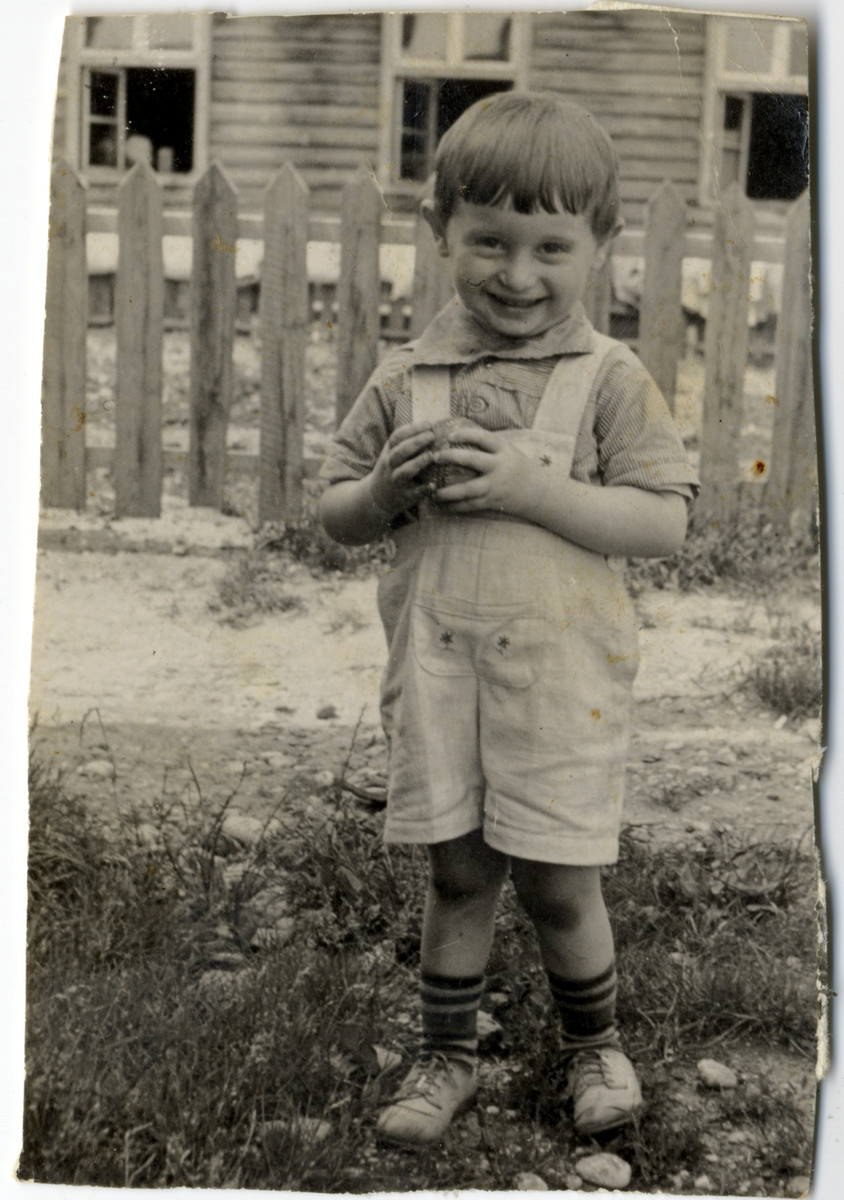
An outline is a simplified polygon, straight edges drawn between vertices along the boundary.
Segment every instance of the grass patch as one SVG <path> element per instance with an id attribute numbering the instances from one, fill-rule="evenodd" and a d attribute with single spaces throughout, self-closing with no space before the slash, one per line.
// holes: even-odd
<path id="1" fill-rule="evenodd" d="M 777 643 L 747 670 L 745 681 L 764 704 L 780 715 L 791 718 L 816 717 L 820 714 L 822 698 L 820 639 L 807 623 L 789 623 L 777 631 Z"/>
<path id="2" fill-rule="evenodd" d="M 420 849 L 384 847 L 375 814 L 351 805 L 338 787 L 331 804 L 280 815 L 248 849 L 227 834 L 231 799 L 206 806 L 197 786 L 105 835 L 79 799 L 32 762 L 27 1057 L 22 1178 L 44 1182 L 143 1187 L 190 1186 L 345 1192 L 473 1187 L 507 1189 L 521 1171 L 539 1171 L 552 1188 L 566 1188 L 578 1146 L 567 1124 L 556 1028 L 532 931 L 510 888 L 505 890 L 483 1006 L 502 1026 L 484 1050 L 484 1085 L 477 1109 L 460 1119 L 436 1155 L 409 1155 L 375 1146 L 373 1117 L 400 1077 L 416 1039 L 416 984 L 425 859 Z M 619 951 L 622 1026 L 645 1083 L 648 1107 L 639 1125 L 609 1143 L 634 1165 L 634 1185 L 645 1190 L 676 1191 L 675 1175 L 700 1170 L 709 1134 L 728 1119 L 781 1138 L 777 1161 L 760 1158 L 754 1170 L 775 1195 L 780 1172 L 811 1136 L 788 1092 L 711 1096 L 689 1116 L 670 1094 L 671 1071 L 680 1065 L 691 1078 L 702 1051 L 755 1041 L 812 1055 L 816 1020 L 814 866 L 798 847 L 744 845 L 715 834 L 695 847 L 654 849 L 625 834 L 622 859 L 605 877 Z M 284 895 L 292 921 L 287 939 L 254 950 L 253 931 L 264 899 Z M 404 1064 L 390 1062 L 384 1049 L 403 1051 Z"/>
<path id="3" fill-rule="evenodd" d="M 682 591 L 727 584 L 740 589 L 764 590 L 786 578 L 792 580 L 804 578 L 811 587 L 817 587 L 819 565 L 818 556 L 818 534 L 816 528 L 792 531 L 775 525 L 765 513 L 756 508 L 739 508 L 730 521 L 719 524 L 695 519 L 693 510 L 687 538 L 677 554 L 661 559 L 632 559 L 628 564 L 628 578 L 634 590 L 641 587 L 676 588 Z"/>

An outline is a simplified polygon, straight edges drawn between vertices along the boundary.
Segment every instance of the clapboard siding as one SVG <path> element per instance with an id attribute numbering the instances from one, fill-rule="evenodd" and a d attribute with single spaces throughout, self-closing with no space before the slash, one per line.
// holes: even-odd
<path id="1" fill-rule="evenodd" d="M 208 112 L 202 116 L 207 128 L 206 160 L 220 162 L 237 190 L 241 211 L 262 212 L 265 186 L 284 161 L 296 167 L 311 190 L 312 208 L 337 213 L 342 192 L 362 163 L 374 170 L 378 164 L 381 114 L 381 13 L 367 12 L 284 16 L 212 17 L 212 58 Z M 530 28 L 526 80 L 530 88 L 556 91 L 587 106 L 611 134 L 621 156 L 624 215 L 628 225 L 642 225 L 646 201 L 664 178 L 674 182 L 687 204 L 696 201 L 700 166 L 700 117 L 704 83 L 706 20 L 701 14 L 634 11 L 538 12 L 525 17 Z M 57 153 L 63 152 L 69 122 L 79 118 L 68 111 L 66 83 L 71 66 L 63 56 L 58 87 L 54 138 Z M 188 211 L 192 202 L 193 179 L 170 178 L 163 193 L 166 209 Z M 91 204 L 113 207 L 116 182 L 88 181 Z M 389 203 L 400 210 L 408 189 L 390 194 Z"/>
<path id="2" fill-rule="evenodd" d="M 320 206 L 337 210 L 341 192 L 362 162 L 374 163 L 378 154 L 380 19 L 379 13 L 275 17 L 214 18 L 209 139 L 210 158 L 221 161 L 246 205 L 258 208 L 269 179 L 284 161 L 298 168 Z"/>
<path id="3" fill-rule="evenodd" d="M 695 14 L 635 12 L 536 13 L 529 59 L 529 86 L 538 90 L 553 90 L 584 105 L 601 121 L 616 145 L 621 162 L 621 194 L 626 222 L 636 225 L 643 224 L 645 206 L 657 183 L 671 179 L 688 203 L 694 203 L 699 175 L 700 117 L 703 92 L 706 36 L 704 16 Z"/>

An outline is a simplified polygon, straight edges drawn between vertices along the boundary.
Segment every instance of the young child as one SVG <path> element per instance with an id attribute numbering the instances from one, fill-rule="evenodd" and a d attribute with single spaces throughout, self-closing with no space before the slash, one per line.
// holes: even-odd
<path id="1" fill-rule="evenodd" d="M 638 660 L 635 622 L 614 556 L 668 556 L 681 546 L 696 482 L 665 404 L 649 375 L 628 348 L 593 331 L 580 304 L 591 271 L 602 264 L 619 223 L 616 158 L 608 137 L 584 109 L 553 96 L 508 92 L 476 103 L 445 134 L 438 149 L 434 199 L 422 205 L 440 254 L 448 259 L 456 295 L 418 339 L 390 356 L 377 369 L 339 430 L 326 468 L 321 513 L 326 530 L 340 542 L 362 544 L 389 530 L 396 543 L 396 560 L 379 585 L 378 602 L 390 653 L 381 691 L 390 758 L 385 839 L 428 846 L 429 878 L 421 945 L 421 1056 L 377 1122 L 382 1138 L 411 1146 L 435 1142 L 477 1091 L 477 1016 L 499 892 L 508 874 L 535 927 L 551 993 L 559 1013 L 575 1127 L 587 1135 L 628 1122 L 642 1102 L 633 1066 L 621 1051 L 615 1021 L 616 979 L 613 938 L 601 891 L 600 866 L 616 861 L 632 686 Z"/>

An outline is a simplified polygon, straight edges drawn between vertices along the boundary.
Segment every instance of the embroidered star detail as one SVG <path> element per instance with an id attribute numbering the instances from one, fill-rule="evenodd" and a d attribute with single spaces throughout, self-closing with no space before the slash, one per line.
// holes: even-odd
<path id="1" fill-rule="evenodd" d="M 499 650 L 503 653 L 510 645 L 510 639 L 505 635 L 501 635 L 497 640 L 497 646 Z"/>
<path id="2" fill-rule="evenodd" d="M 439 639 L 440 643 L 445 647 L 451 646 L 454 640 L 454 635 L 450 630 L 445 630 L 440 634 Z"/>
<path id="3" fill-rule="evenodd" d="M 540 464 L 543 466 L 548 466 L 552 465 L 552 460 L 551 456 L 547 454 L 543 454 L 540 458 Z"/>

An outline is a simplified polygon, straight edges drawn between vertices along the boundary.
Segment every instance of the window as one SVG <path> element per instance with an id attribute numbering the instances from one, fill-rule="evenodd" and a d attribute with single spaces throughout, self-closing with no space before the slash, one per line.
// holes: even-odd
<path id="1" fill-rule="evenodd" d="M 707 202 L 737 180 L 750 200 L 791 201 L 801 194 L 808 182 L 808 109 L 807 92 L 808 52 L 806 26 L 802 22 L 784 19 L 710 18 L 708 49 L 709 84 L 704 107 L 704 161 L 701 185 L 703 202 Z"/>
<path id="2" fill-rule="evenodd" d="M 79 99 L 76 144 L 71 153 L 92 180 L 113 178 L 143 159 L 163 176 L 184 177 L 204 168 L 206 155 L 202 95 L 207 96 L 208 18 L 183 14 L 150 14 L 134 16 L 108 16 L 85 18 L 76 23 Z"/>
<path id="3" fill-rule="evenodd" d="M 387 107 L 382 124 L 382 173 L 388 182 L 408 186 L 424 182 L 432 174 L 436 147 L 442 135 L 467 107 L 483 97 L 510 88 L 522 80 L 523 17 L 502 13 L 426 12 L 384 16 L 383 93 Z"/>

